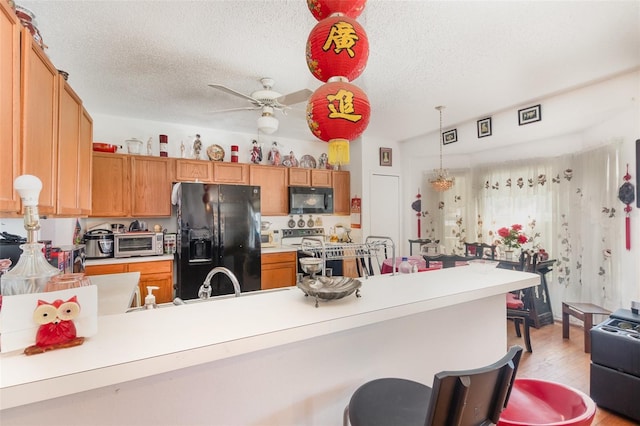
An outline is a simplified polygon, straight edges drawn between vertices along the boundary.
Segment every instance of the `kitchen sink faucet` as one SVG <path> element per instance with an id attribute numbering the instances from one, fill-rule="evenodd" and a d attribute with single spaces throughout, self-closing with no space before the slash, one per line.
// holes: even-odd
<path id="1" fill-rule="evenodd" d="M 199 299 L 208 299 L 211 295 L 211 286 L 210 284 L 211 280 L 216 274 L 221 273 L 227 276 L 231 281 L 233 285 L 234 289 L 235 296 L 237 297 L 241 294 L 240 286 L 239 282 L 235 275 L 227 268 L 223 267 L 215 267 L 208 273 L 203 283 L 199 289 L 198 294 Z"/>

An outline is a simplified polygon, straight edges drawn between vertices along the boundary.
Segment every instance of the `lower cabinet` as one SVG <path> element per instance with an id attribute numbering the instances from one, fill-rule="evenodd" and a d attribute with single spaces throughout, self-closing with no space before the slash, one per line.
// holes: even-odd
<path id="1" fill-rule="evenodd" d="M 147 292 L 146 286 L 156 286 L 160 288 L 154 291 L 157 303 L 165 303 L 173 301 L 173 260 L 163 260 L 158 261 L 127 263 L 122 263 L 98 265 L 89 265 L 85 267 L 85 275 L 97 275 L 130 272 L 140 272 L 140 280 L 138 284 L 142 302 Z"/>
<path id="2" fill-rule="evenodd" d="M 263 290 L 296 285 L 297 262 L 296 258 L 297 256 L 295 251 L 288 252 L 270 253 L 261 255 L 261 289 Z"/>

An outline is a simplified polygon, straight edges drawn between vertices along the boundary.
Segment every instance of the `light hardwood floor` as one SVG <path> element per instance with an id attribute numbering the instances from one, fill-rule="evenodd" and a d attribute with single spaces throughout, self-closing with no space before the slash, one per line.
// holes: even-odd
<path id="1" fill-rule="evenodd" d="M 580 326 L 570 325 L 570 339 L 562 339 L 562 324 L 557 322 L 550 325 L 545 325 L 539 329 L 531 328 L 532 353 L 524 352 L 518 370 L 517 377 L 535 378 L 559 382 L 577 389 L 589 395 L 590 382 L 590 355 L 584 352 L 584 346 L 583 330 Z M 638 426 L 638 423 L 599 407 L 592 426 Z M 515 335 L 514 327 L 512 321 L 507 321 L 508 346 L 518 344 L 524 348 L 524 340 Z"/>

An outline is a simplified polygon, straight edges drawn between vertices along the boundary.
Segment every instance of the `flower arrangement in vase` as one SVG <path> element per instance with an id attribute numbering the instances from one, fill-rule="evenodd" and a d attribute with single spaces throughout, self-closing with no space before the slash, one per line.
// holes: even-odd
<path id="1" fill-rule="evenodd" d="M 498 229 L 497 233 L 502 239 L 501 243 L 505 246 L 505 251 L 509 258 L 509 254 L 513 255 L 512 254 L 515 249 L 519 248 L 529 240 L 522 230 L 522 225 L 518 224 L 514 224 L 509 228 L 505 227 Z"/>

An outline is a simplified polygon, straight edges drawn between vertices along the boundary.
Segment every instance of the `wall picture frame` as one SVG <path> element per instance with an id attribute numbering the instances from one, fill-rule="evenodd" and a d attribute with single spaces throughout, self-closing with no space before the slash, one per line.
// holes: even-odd
<path id="1" fill-rule="evenodd" d="M 541 105 L 539 104 L 534 106 L 518 110 L 518 121 L 519 125 L 523 125 L 535 122 L 541 121 Z"/>
<path id="2" fill-rule="evenodd" d="M 457 129 L 451 129 L 453 130 L 449 130 L 442 133 L 442 142 L 444 145 L 456 142 L 458 141 L 457 134 Z"/>
<path id="3" fill-rule="evenodd" d="M 484 137 L 491 136 L 492 134 L 492 121 L 491 117 L 488 117 L 477 121 L 477 132 L 478 138 L 482 138 Z"/>
<path id="4" fill-rule="evenodd" d="M 379 158 L 380 166 L 392 166 L 392 148 L 388 148 L 380 147 L 379 150 Z"/>

